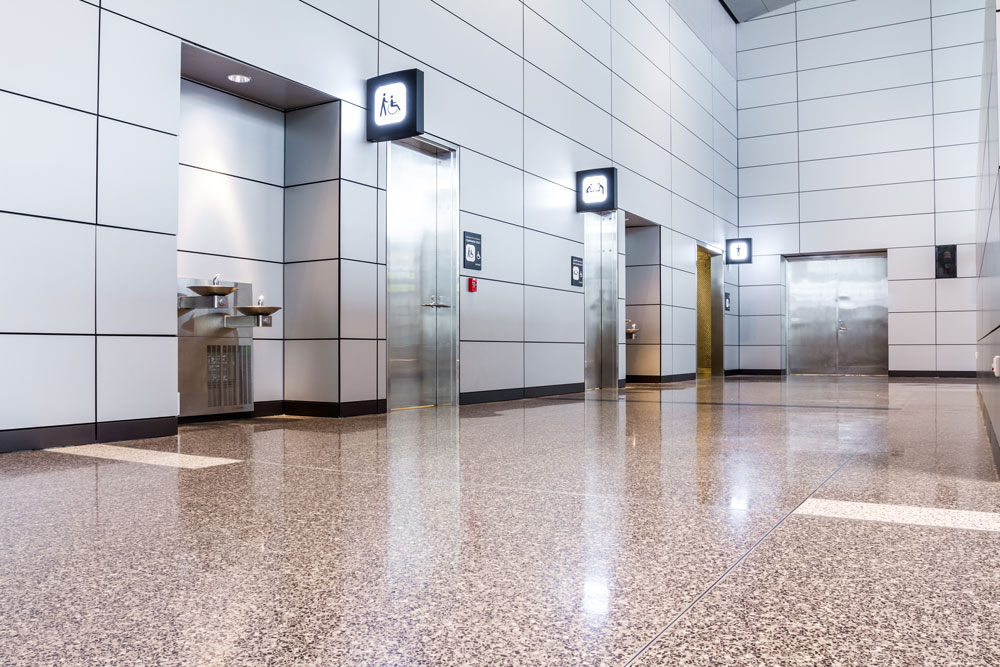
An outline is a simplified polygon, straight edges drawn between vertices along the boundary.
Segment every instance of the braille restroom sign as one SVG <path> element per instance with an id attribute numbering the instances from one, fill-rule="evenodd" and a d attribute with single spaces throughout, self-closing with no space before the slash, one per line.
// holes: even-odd
<path id="1" fill-rule="evenodd" d="M 583 287 L 583 258 L 573 256 L 571 259 L 571 285 L 577 287 Z"/>
<path id="2" fill-rule="evenodd" d="M 411 69 L 378 76 L 367 81 L 367 140 L 371 142 L 386 141 L 413 137 L 423 133 L 423 71 L 416 69 Z"/>
<path id="3" fill-rule="evenodd" d="M 478 270 L 482 270 L 482 238 L 481 234 L 469 232 L 464 232 L 463 240 L 464 250 L 464 263 L 463 265 L 465 269 Z"/>
<path id="4" fill-rule="evenodd" d="M 602 168 L 577 172 L 577 212 L 603 212 L 617 209 L 617 168 Z"/>

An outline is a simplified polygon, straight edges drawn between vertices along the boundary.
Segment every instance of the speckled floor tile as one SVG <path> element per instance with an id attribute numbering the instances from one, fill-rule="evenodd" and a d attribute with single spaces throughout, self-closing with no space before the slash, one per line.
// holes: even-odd
<path id="1" fill-rule="evenodd" d="M 806 498 L 988 512 L 1000 510 L 995 476 L 973 384 L 854 378 L 747 378 L 698 382 L 336 420 L 284 417 L 184 425 L 176 437 L 116 444 L 152 458 L 165 453 L 239 461 L 209 468 L 187 469 L 48 452 L 0 455 L 0 664 L 315 665 L 624 665 L 677 617 L 679 621 L 642 656 L 647 664 L 988 664 L 985 627 L 997 624 L 997 533 L 789 515 Z"/>
<path id="2" fill-rule="evenodd" d="M 997 665 L 996 630 L 1000 617 L 1000 535 L 995 533 L 809 517 L 794 517 L 785 521 L 742 563 L 650 647 L 634 665 Z"/>

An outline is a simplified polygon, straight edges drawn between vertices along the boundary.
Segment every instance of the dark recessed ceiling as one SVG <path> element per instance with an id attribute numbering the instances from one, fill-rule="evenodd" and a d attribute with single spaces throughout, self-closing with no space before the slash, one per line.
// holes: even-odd
<path id="1" fill-rule="evenodd" d="M 287 111 L 333 101 L 337 98 L 301 84 L 190 44 L 183 43 L 181 57 L 181 77 L 281 111 Z M 231 74 L 243 74 L 251 76 L 251 82 L 241 84 L 233 82 L 226 78 Z"/>
<path id="2" fill-rule="evenodd" d="M 762 15 L 766 13 L 789 5 L 794 4 L 795 0 L 721 0 L 728 8 L 731 14 L 740 22 L 744 22 Z"/>

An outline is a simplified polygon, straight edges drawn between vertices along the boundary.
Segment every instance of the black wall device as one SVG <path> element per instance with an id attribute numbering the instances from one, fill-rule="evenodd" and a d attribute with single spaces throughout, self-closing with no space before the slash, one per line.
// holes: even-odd
<path id="1" fill-rule="evenodd" d="M 940 245 L 936 247 L 936 278 L 940 279 L 953 278 L 957 277 L 957 245 Z"/>

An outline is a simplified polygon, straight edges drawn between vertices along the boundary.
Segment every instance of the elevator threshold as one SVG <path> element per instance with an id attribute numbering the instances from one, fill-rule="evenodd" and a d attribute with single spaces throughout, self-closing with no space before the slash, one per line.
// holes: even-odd
<path id="1" fill-rule="evenodd" d="M 420 409 L 438 407 L 447 407 L 453 405 L 449 401 L 448 403 L 436 404 L 431 404 L 415 406 L 392 408 L 390 412 Z"/>

